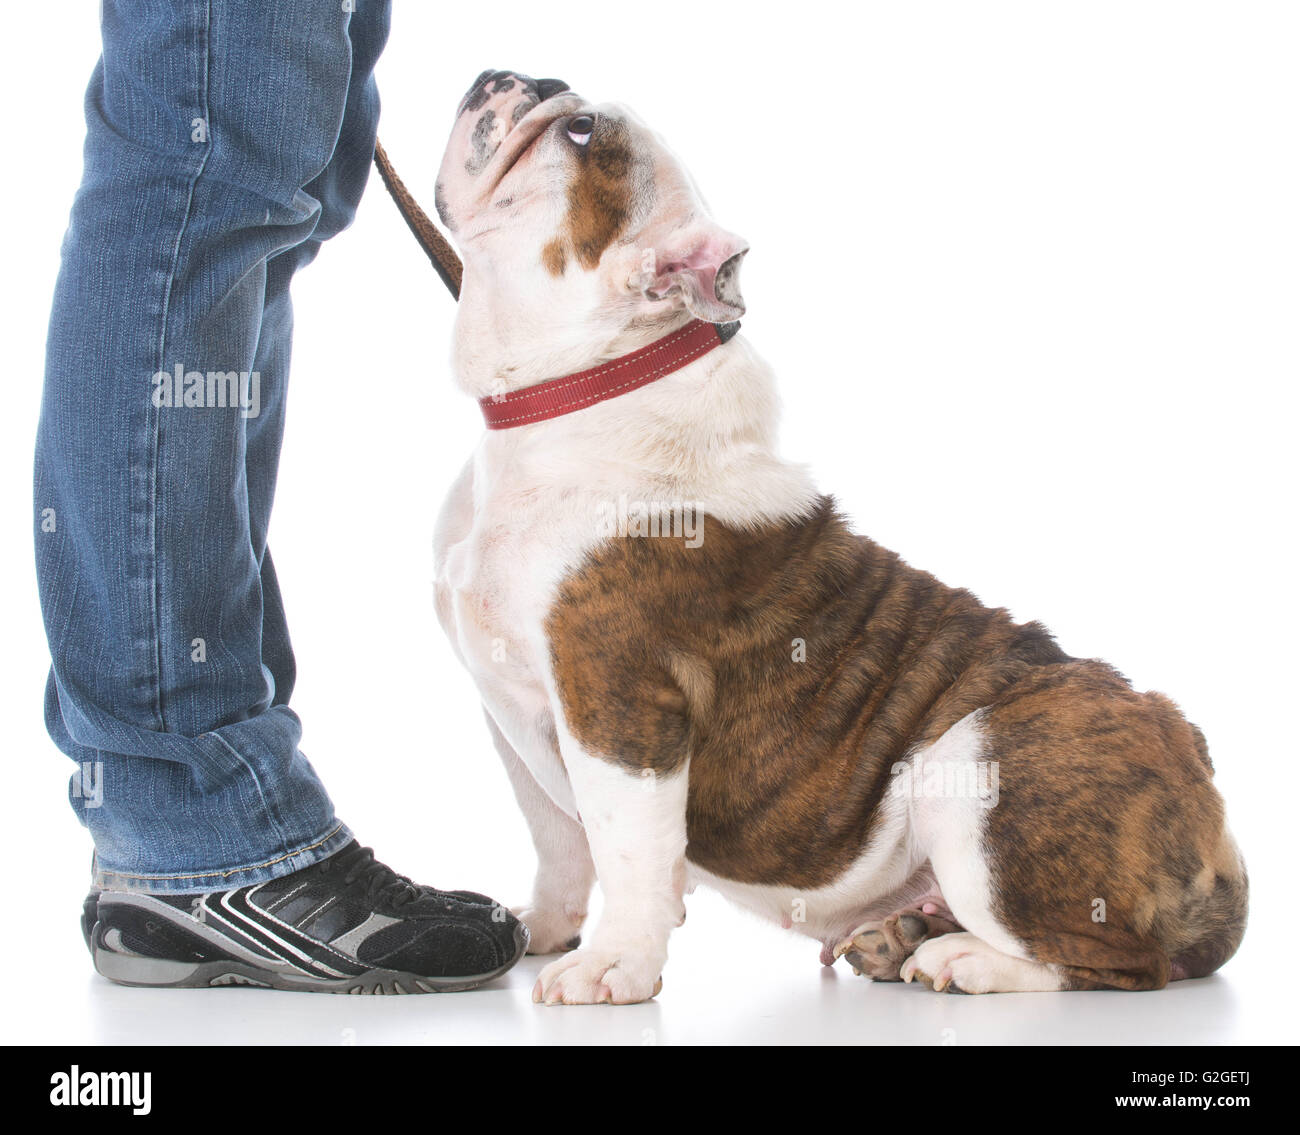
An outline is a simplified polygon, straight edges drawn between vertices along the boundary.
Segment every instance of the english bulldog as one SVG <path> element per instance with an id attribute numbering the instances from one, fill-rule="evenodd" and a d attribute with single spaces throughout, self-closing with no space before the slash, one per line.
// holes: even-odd
<path id="1" fill-rule="evenodd" d="M 1238 948 L 1247 916 L 1247 873 L 1230 833 L 1203 736 L 1164 695 L 1138 692 L 1105 662 L 1069 657 L 1039 623 L 1020 624 L 850 530 L 831 499 L 777 452 L 774 375 L 737 327 L 744 240 L 713 221 L 689 175 L 657 135 L 622 105 L 590 102 L 559 82 L 495 70 L 479 76 L 460 105 L 436 182 L 436 206 L 465 261 L 452 358 L 459 388 L 479 400 L 488 426 L 441 510 L 435 542 L 437 615 L 480 690 L 489 730 L 528 823 L 539 861 L 531 900 L 519 907 L 535 953 L 560 955 L 542 970 L 532 996 L 543 1003 L 643 1002 L 659 991 L 671 931 L 684 921 L 683 895 L 702 882 L 756 913 L 821 942 L 823 964 L 843 957 L 860 975 L 970 993 L 1107 988 L 1145 991 L 1213 972 Z M 595 882 L 605 897 L 599 925 L 580 941 Z"/>

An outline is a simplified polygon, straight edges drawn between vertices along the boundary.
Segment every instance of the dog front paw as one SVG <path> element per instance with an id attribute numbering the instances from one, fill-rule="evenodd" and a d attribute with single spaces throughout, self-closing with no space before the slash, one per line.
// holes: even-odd
<path id="1" fill-rule="evenodd" d="M 560 909 L 549 909 L 529 904 L 510 907 L 512 913 L 527 926 L 530 934 L 529 954 L 540 955 L 563 953 L 577 948 L 581 941 L 579 933 L 586 917 L 586 911 L 567 907 Z"/>
<path id="2" fill-rule="evenodd" d="M 649 1000 L 663 988 L 660 973 L 664 958 L 630 950 L 614 951 L 595 949 L 579 949 L 549 964 L 543 970 L 533 991 L 533 1001 L 548 1004 L 630 1004 Z"/>

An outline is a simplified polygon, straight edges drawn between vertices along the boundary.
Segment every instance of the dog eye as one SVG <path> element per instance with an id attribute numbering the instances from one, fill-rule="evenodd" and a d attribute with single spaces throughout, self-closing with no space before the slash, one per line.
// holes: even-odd
<path id="1" fill-rule="evenodd" d="M 576 144 L 584 146 L 588 144 L 594 125 L 594 118 L 585 114 L 574 118 L 569 121 L 567 129 L 569 138 Z"/>

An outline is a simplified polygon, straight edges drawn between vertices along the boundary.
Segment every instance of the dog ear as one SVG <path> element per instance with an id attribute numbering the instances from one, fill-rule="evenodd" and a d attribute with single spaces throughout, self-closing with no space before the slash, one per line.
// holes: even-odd
<path id="1" fill-rule="evenodd" d="M 640 269 L 629 281 L 632 288 L 651 301 L 660 301 L 677 294 L 691 314 L 704 321 L 720 324 L 737 320 L 744 314 L 745 308 L 739 284 L 739 267 L 749 247 L 744 240 L 715 226 L 707 226 L 672 234 L 666 248 L 644 248 Z"/>

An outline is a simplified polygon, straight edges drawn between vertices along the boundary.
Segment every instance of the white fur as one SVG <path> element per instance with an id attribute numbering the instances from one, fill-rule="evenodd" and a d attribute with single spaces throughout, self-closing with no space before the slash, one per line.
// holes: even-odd
<path id="1" fill-rule="evenodd" d="M 530 929 L 530 952 L 538 955 L 562 952 L 578 936 L 585 921 L 590 892 L 596 876 L 587 837 L 581 823 L 553 802 L 488 714 L 489 728 L 531 832 L 538 861 L 533 893 L 528 903 L 512 908 Z"/>
<path id="2" fill-rule="evenodd" d="M 919 797 L 910 798 L 913 839 L 930 861 L 947 903 L 958 923 L 1004 953 L 1021 958 L 1028 956 L 1022 945 L 1000 925 L 993 912 L 993 899 L 987 856 L 982 842 L 989 809 L 980 801 L 971 797 Z M 977 710 L 958 721 L 931 746 L 913 755 L 912 762 L 962 765 L 986 759 L 987 742 L 983 727 L 984 710 Z"/>
<path id="3" fill-rule="evenodd" d="M 607 902 L 600 923 L 589 943 L 551 963 L 541 972 L 533 998 L 547 1003 L 636 1002 L 653 997 L 667 953 L 668 935 L 683 919 L 682 895 L 685 877 L 687 766 L 662 777 L 647 769 L 642 776 L 600 755 L 588 754 L 568 736 L 562 743 L 575 791 L 583 807 L 583 823 Z"/>
<path id="4" fill-rule="evenodd" d="M 936 991 L 943 991 L 952 986 L 965 993 L 1058 991 L 1063 988 L 1062 977 L 1049 966 L 1000 952 L 972 933 L 951 933 L 924 941 L 905 962 L 900 973 L 904 981 L 911 981 L 920 976 L 925 977 Z"/>

